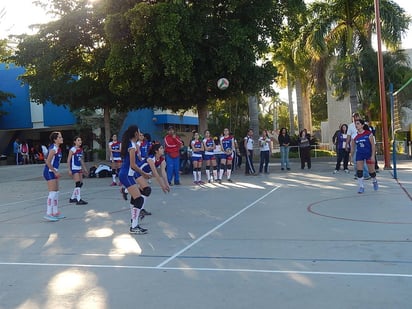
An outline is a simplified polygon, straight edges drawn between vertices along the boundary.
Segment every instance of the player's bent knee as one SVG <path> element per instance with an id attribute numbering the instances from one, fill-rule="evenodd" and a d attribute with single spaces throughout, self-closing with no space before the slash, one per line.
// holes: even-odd
<path id="1" fill-rule="evenodd" d="M 139 197 L 135 199 L 134 198 L 130 199 L 132 200 L 131 202 L 133 205 L 133 207 L 140 209 L 142 208 L 144 201 L 143 197 L 141 196 L 139 196 Z"/>
<path id="2" fill-rule="evenodd" d="M 146 196 L 146 197 L 150 196 L 151 192 L 152 192 L 151 187 L 146 187 L 140 190 L 142 195 Z"/>

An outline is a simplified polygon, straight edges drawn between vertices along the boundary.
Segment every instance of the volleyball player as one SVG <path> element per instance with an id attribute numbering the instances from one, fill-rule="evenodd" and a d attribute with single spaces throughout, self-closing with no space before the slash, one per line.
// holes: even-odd
<path id="1" fill-rule="evenodd" d="M 83 171 L 87 176 L 88 172 L 83 159 L 83 150 L 81 147 L 82 143 L 82 139 L 77 135 L 74 139 L 74 146 L 70 148 L 67 161 L 68 163 L 68 172 L 70 176 L 71 176 L 75 183 L 75 187 L 72 194 L 71 198 L 69 200 L 70 203 L 75 203 L 78 205 L 85 205 L 89 203 L 81 199 L 81 188 L 83 185 Z"/>
<path id="2" fill-rule="evenodd" d="M 43 175 L 47 182 L 48 192 L 46 214 L 44 217 L 45 220 L 53 222 L 65 218 L 65 216 L 60 213 L 58 209 L 59 187 L 59 180 L 60 174 L 58 170 L 59 166 L 62 156 L 62 152 L 60 147 L 63 142 L 63 138 L 60 132 L 55 131 L 50 134 L 50 145 L 47 158 L 45 164 Z"/>

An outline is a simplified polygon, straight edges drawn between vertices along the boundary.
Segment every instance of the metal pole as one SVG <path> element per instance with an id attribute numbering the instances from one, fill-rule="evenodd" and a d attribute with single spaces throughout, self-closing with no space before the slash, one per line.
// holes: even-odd
<path id="1" fill-rule="evenodd" d="M 393 87 L 393 83 L 390 83 L 389 88 L 390 101 L 391 113 L 391 127 L 393 142 L 392 149 L 393 171 L 393 178 L 396 179 L 397 179 L 397 175 L 396 162 L 397 164 L 396 157 L 396 152 L 397 154 L 396 147 L 395 133 L 394 118 L 394 106 Z"/>
<path id="2" fill-rule="evenodd" d="M 384 169 L 390 169 L 390 152 L 389 147 L 388 128 L 387 117 L 386 96 L 385 89 L 384 72 L 382 51 L 381 40 L 380 10 L 379 6 L 380 0 L 374 0 L 375 8 L 375 17 L 377 37 L 378 59 L 379 86 L 380 99 L 381 111 L 382 135 L 382 139 L 384 150 Z"/>

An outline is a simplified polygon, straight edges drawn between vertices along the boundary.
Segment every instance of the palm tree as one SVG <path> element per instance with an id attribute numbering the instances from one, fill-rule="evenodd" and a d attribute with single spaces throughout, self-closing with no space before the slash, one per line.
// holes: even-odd
<path id="1" fill-rule="evenodd" d="M 311 53 L 316 59 L 323 59 L 337 56 L 337 66 L 345 71 L 335 71 L 336 76 L 343 76 L 338 85 L 334 85 L 341 94 L 349 94 L 350 98 L 351 110 L 356 111 L 360 108 L 357 93 L 357 84 L 359 81 L 359 65 L 358 58 L 361 51 L 372 47 L 372 35 L 375 28 L 375 18 L 374 5 L 373 1 L 367 0 L 326 0 L 312 3 L 309 7 L 309 19 L 304 31 L 306 38 L 305 42 L 307 51 Z M 407 30 L 411 19 L 400 6 L 391 0 L 382 0 L 380 13 L 382 29 L 382 39 L 385 45 L 390 49 L 397 49 L 400 45 L 402 36 Z"/>

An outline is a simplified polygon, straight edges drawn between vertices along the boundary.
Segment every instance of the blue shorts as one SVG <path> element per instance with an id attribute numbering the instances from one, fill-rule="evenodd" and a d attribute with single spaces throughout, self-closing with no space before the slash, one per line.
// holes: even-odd
<path id="1" fill-rule="evenodd" d="M 215 156 L 213 155 L 205 154 L 204 156 L 204 160 L 208 161 L 209 160 L 215 160 Z"/>
<path id="2" fill-rule="evenodd" d="M 369 161 L 371 157 L 371 153 L 359 153 L 357 150 L 356 155 L 356 161 L 362 161 L 366 160 Z"/>
<path id="3" fill-rule="evenodd" d="M 201 156 L 199 157 L 195 156 L 197 157 L 193 156 L 192 157 L 192 161 L 195 162 L 202 162 L 202 160 L 203 160 Z"/>
<path id="4" fill-rule="evenodd" d="M 82 173 L 82 170 L 75 170 L 71 169 L 71 173 L 74 174 L 78 173 Z"/>
<path id="5" fill-rule="evenodd" d="M 57 178 L 54 173 L 49 171 L 50 170 L 45 169 L 43 173 L 43 175 L 46 181 L 47 179 L 47 181 L 52 180 L 57 179 Z"/>
<path id="6" fill-rule="evenodd" d="M 129 176 L 126 174 L 121 174 L 123 173 L 119 174 L 119 179 L 121 183 L 122 184 L 127 188 L 132 187 L 130 186 L 136 185 L 136 182 L 134 177 L 133 176 Z"/>
<path id="7" fill-rule="evenodd" d="M 232 154 L 229 155 L 225 153 L 223 154 L 222 155 L 221 159 L 232 160 L 233 160 Z"/>

